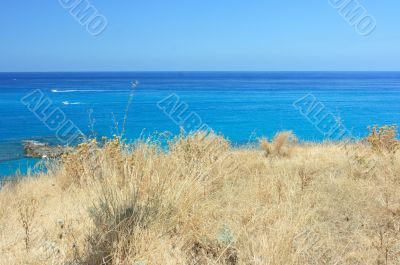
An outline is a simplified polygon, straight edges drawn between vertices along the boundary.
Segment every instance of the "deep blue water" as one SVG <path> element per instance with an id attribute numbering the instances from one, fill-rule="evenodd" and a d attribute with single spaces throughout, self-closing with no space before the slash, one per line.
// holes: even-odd
<path id="1" fill-rule="evenodd" d="M 151 133 L 168 131 L 179 134 L 179 126 L 157 106 L 157 102 L 173 93 L 180 97 L 180 102 L 187 104 L 188 109 L 179 116 L 179 112 L 174 116 L 175 120 L 183 119 L 195 112 L 201 120 L 217 132 L 222 133 L 233 142 L 239 144 L 254 141 L 262 135 L 270 137 L 280 130 L 293 130 L 300 139 L 319 141 L 325 139 L 320 131 L 311 123 L 293 106 L 293 102 L 309 93 L 313 94 L 328 110 L 341 119 L 344 126 L 350 130 L 354 136 L 360 137 L 366 134 L 368 125 L 377 124 L 400 124 L 400 72 L 200 72 L 126 72 L 122 73 L 111 72 L 107 73 L 0 73 L 0 176 L 11 175 L 18 169 L 25 173 L 27 167 L 37 161 L 24 158 L 21 141 L 27 139 L 41 139 L 57 143 L 56 132 L 51 130 L 21 103 L 21 98 L 38 88 L 52 101 L 52 108 L 59 108 L 65 113 L 65 117 L 70 120 L 82 131 L 89 136 L 92 130 L 99 136 L 118 134 L 121 129 L 126 106 L 131 90 L 131 80 L 137 80 L 141 83 L 134 91 L 134 95 L 126 127 L 126 137 L 132 139 Z M 89 128 L 93 123 L 93 130 Z"/>

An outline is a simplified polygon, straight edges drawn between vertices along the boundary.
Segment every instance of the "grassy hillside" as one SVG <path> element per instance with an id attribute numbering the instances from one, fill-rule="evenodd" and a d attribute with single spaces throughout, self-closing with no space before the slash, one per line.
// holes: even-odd
<path id="1" fill-rule="evenodd" d="M 178 137 L 169 143 L 169 152 L 164 151 L 155 141 L 141 141 L 133 145 L 125 145 L 117 139 L 105 140 L 102 144 L 94 141 L 80 145 L 74 152 L 64 156 L 61 163 L 51 165 L 48 173 L 23 179 L 17 183 L 6 184 L 0 192 L 0 264 L 133 264 L 142 265 L 161 264 L 352 264 L 400 264 L 400 154 L 396 152 L 398 144 L 393 130 L 375 130 L 364 143 L 343 143 L 299 144 L 290 133 L 281 133 L 272 141 L 262 139 L 260 147 L 234 148 L 222 137 L 200 133 L 186 137 Z"/>

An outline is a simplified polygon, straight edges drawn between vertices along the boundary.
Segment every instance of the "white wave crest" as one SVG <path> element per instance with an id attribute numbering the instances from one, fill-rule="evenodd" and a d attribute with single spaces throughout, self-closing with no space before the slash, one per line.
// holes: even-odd
<path id="1" fill-rule="evenodd" d="M 98 89 L 80 90 L 64 90 L 52 89 L 51 92 L 56 93 L 65 93 L 82 92 L 127 92 L 130 90 L 111 90 L 113 89 L 106 90 Z"/>
<path id="2" fill-rule="evenodd" d="M 79 90 L 62 90 L 52 89 L 51 92 L 56 93 L 67 93 L 76 92 Z"/>
<path id="3" fill-rule="evenodd" d="M 75 102 L 63 101 L 62 103 L 65 105 L 79 105 L 82 103 L 80 102 Z"/>

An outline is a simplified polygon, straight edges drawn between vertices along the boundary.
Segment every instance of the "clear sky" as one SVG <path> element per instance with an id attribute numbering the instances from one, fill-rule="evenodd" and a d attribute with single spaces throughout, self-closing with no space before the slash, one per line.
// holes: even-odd
<path id="1" fill-rule="evenodd" d="M 108 28 L 97 37 L 91 36 L 57 0 L 2 0 L 0 4 L 0 71 L 117 71 L 232 70 L 246 71 L 259 70 L 273 71 L 300 70 L 400 70 L 400 0 L 358 0 L 376 20 L 376 30 L 368 37 L 361 36 L 331 5 L 328 0 L 204 0 L 200 1 L 186 0 L 89 0 L 108 21 Z"/>

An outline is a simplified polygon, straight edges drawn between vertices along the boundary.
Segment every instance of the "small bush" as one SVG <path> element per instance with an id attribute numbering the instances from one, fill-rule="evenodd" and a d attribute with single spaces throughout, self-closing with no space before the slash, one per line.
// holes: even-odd
<path id="1" fill-rule="evenodd" d="M 155 198 L 140 199 L 138 193 L 134 192 L 129 198 L 125 198 L 121 200 L 115 192 L 122 192 L 120 191 L 114 191 L 108 188 L 105 188 L 99 202 L 88 210 L 91 218 L 95 226 L 95 228 L 88 239 L 89 247 L 87 259 L 87 264 L 113 264 L 115 256 L 123 257 L 132 251 L 131 238 L 136 231 L 147 228 L 156 217 L 159 211 L 159 201 Z"/>
<path id="2" fill-rule="evenodd" d="M 271 155 L 274 156 L 284 156 L 282 157 L 290 156 L 293 150 L 293 146 L 297 143 L 297 139 L 295 135 L 290 131 L 282 131 L 284 132 L 277 133 L 271 143 L 267 140 L 269 139 L 263 138 L 260 141 L 261 150 L 262 149 L 265 153 L 267 157 Z"/>
<path id="3" fill-rule="evenodd" d="M 381 152 L 384 151 L 394 153 L 398 150 L 399 146 L 398 133 L 398 125 L 385 125 L 381 127 L 375 125 L 369 128 L 369 134 L 366 139 L 366 142 L 370 144 L 374 150 Z"/>
<path id="4" fill-rule="evenodd" d="M 181 135 L 169 142 L 170 149 L 173 155 L 174 155 L 181 159 L 188 165 L 195 163 L 196 164 L 200 163 L 203 164 L 211 164 L 218 160 L 221 156 L 224 153 L 230 148 L 230 144 L 227 140 L 220 136 L 214 133 L 209 133 L 201 131 L 190 135 L 186 136 Z"/>

